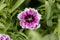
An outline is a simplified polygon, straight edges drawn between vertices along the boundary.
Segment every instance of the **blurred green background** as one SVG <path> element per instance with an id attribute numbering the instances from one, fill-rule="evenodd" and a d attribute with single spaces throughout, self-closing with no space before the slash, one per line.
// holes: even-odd
<path id="1" fill-rule="evenodd" d="M 60 40 L 60 0 L 0 0 L 0 33 L 2 34 L 6 34 L 10 35 L 11 39 L 14 40 Z M 39 29 L 35 30 L 22 29 L 19 24 L 19 20 L 17 18 L 17 14 L 24 10 L 26 8 L 35 8 L 37 11 L 38 9 L 38 11 L 42 16 L 42 20 L 40 21 L 41 27 Z"/>

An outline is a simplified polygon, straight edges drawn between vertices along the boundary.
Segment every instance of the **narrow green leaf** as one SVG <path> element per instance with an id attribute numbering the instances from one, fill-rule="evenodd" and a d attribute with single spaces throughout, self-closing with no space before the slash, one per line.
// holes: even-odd
<path id="1" fill-rule="evenodd" d="M 50 0 L 45 2 L 45 10 L 46 10 L 45 12 L 46 12 L 46 21 L 47 21 L 47 26 L 49 26 L 50 27 L 53 26 L 52 19 L 51 19 L 53 14 L 53 11 L 52 11 L 52 5 L 51 4 L 52 2 L 50 2 Z M 51 0 L 52 1 L 52 0 Z M 50 3 L 49 3 L 50 2 Z"/>
<path id="2" fill-rule="evenodd" d="M 51 14 L 51 6 L 50 6 L 48 1 L 45 2 L 45 3 L 46 15 L 46 20 L 48 20 L 50 18 Z"/>
<path id="3" fill-rule="evenodd" d="M 11 33 L 11 37 L 14 39 L 11 40 L 16 40 L 16 35 L 13 33 Z"/>
<path id="4" fill-rule="evenodd" d="M 60 10 L 60 4 L 56 3 L 58 4 L 56 4 L 58 9 Z"/>
<path id="5" fill-rule="evenodd" d="M 2 23 L 0 23 L 0 29 L 3 28 L 5 28 L 5 25 Z"/>
<path id="6" fill-rule="evenodd" d="M 1 10 L 8 5 L 6 4 L 1 4 L 0 6 L 0 10 Z"/>
<path id="7" fill-rule="evenodd" d="M 1 0 L 0 3 L 1 4 L 2 4 L 6 1 L 5 0 Z"/>
<path id="8" fill-rule="evenodd" d="M 48 26 L 52 27 L 53 25 L 52 20 L 48 20 L 47 23 Z"/>
<path id="9" fill-rule="evenodd" d="M 56 1 L 54 0 L 48 0 L 48 1 L 51 7 L 54 3 Z"/>
<path id="10" fill-rule="evenodd" d="M 28 40 L 28 38 L 24 33 L 20 32 L 18 33 L 23 36 Z"/>
<path id="11" fill-rule="evenodd" d="M 10 14 L 12 12 L 21 5 L 24 1 L 25 0 L 17 0 L 17 3 L 16 1 L 15 6 L 14 4 L 10 11 Z"/>

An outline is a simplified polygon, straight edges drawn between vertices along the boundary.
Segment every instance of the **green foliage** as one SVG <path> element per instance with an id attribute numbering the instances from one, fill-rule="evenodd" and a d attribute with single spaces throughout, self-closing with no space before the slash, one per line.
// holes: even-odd
<path id="1" fill-rule="evenodd" d="M 11 38 L 11 40 L 60 40 L 60 0 L 34 0 L 32 1 L 32 0 L 0 0 L 0 33 L 4 33 L 4 34 L 7 34 L 10 35 Z M 25 9 L 24 9 L 28 7 L 28 8 L 31 7 L 37 9 L 42 16 L 42 19 L 40 23 L 41 24 L 41 27 L 38 29 L 37 30 L 27 30 L 27 29 L 23 29 L 20 27 L 20 25 L 19 25 L 19 20 L 17 19 L 17 14 Z M 34 4 L 35 2 L 37 5 Z M 34 4 L 34 5 L 33 4 Z"/>
<path id="2" fill-rule="evenodd" d="M 6 4 L 1 4 L 0 6 L 0 10 L 2 10 L 5 6 L 6 8 Z"/>
<path id="3" fill-rule="evenodd" d="M 17 1 L 14 5 L 14 7 L 13 5 L 10 11 L 10 14 L 12 12 L 21 5 L 24 1 L 25 0 L 17 0 Z"/>

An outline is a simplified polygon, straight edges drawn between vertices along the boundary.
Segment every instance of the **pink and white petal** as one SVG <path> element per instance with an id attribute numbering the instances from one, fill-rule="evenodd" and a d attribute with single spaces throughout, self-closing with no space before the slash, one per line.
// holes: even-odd
<path id="1" fill-rule="evenodd" d="M 38 18 L 38 20 L 39 18 L 40 20 L 42 15 L 39 14 L 37 10 L 33 11 L 36 13 L 32 16 L 37 16 Z"/>
<path id="2" fill-rule="evenodd" d="M 22 12 L 18 14 L 17 17 L 20 21 L 22 19 L 20 17 L 22 16 Z"/>
<path id="3" fill-rule="evenodd" d="M 26 15 L 26 13 L 22 12 L 18 14 L 17 18 L 20 20 L 24 20 L 24 19 Z"/>
<path id="4" fill-rule="evenodd" d="M 22 22 L 21 20 L 20 25 L 23 29 L 26 28 L 25 22 Z"/>
<path id="5" fill-rule="evenodd" d="M 31 9 L 33 11 L 37 11 L 33 8 L 29 8 L 29 11 Z"/>
<path id="6" fill-rule="evenodd" d="M 29 23 L 27 22 L 25 22 L 25 25 L 28 30 L 29 27 Z"/>
<path id="7" fill-rule="evenodd" d="M 29 24 L 28 22 L 23 22 L 20 24 L 22 27 L 23 28 L 30 29 L 34 29 L 34 25 L 35 26 L 33 23 Z"/>
<path id="8" fill-rule="evenodd" d="M 0 40 L 2 39 L 2 35 L 0 33 Z"/>
<path id="9" fill-rule="evenodd" d="M 25 11 L 24 11 L 27 17 L 28 14 L 29 16 L 29 10 Z"/>
<path id="10" fill-rule="evenodd" d="M 0 37 L 1 40 L 5 40 L 5 35 L 1 34 L 3 35 Z"/>
<path id="11" fill-rule="evenodd" d="M 36 29 L 40 28 L 40 24 L 38 24 L 36 28 L 34 29 Z"/>
<path id="12" fill-rule="evenodd" d="M 0 37 L 0 40 L 5 40 L 5 38 L 4 37 Z"/>
<path id="13" fill-rule="evenodd" d="M 38 12 L 38 11 L 33 8 L 29 8 L 29 14 L 33 14 L 33 16 L 38 16 L 39 18 L 40 20 L 41 18 L 41 16 Z"/>
<path id="14" fill-rule="evenodd" d="M 34 14 L 34 9 L 33 11 L 30 7 L 29 12 L 29 14 L 32 15 Z"/>
<path id="15" fill-rule="evenodd" d="M 35 23 L 33 21 L 31 24 L 30 22 L 30 27 L 28 28 L 34 28 L 35 27 Z"/>
<path id="16" fill-rule="evenodd" d="M 26 8 L 25 7 L 24 11 L 28 11 L 30 9 Z"/>
<path id="17" fill-rule="evenodd" d="M 29 8 L 29 14 L 32 15 L 36 15 L 37 14 L 36 11 L 38 11 L 33 8 Z"/>
<path id="18" fill-rule="evenodd" d="M 0 38 L 2 35 L 3 34 L 0 34 Z"/>
<path id="19" fill-rule="evenodd" d="M 40 26 L 40 24 L 34 24 L 33 27 L 28 28 L 32 30 L 34 29 L 38 29 Z"/>
<path id="20" fill-rule="evenodd" d="M 39 23 L 40 19 L 39 21 L 38 17 L 33 17 L 36 19 L 32 22 Z"/>
<path id="21" fill-rule="evenodd" d="M 42 19 L 41 16 L 43 16 L 38 13 L 38 15 L 37 13 L 38 19 Z"/>
<path id="22" fill-rule="evenodd" d="M 6 36 L 6 40 L 11 40 L 9 36 L 7 34 Z"/>
<path id="23" fill-rule="evenodd" d="M 30 26 L 29 29 L 34 30 L 32 29 L 36 29 L 35 28 L 37 24 L 37 23 L 32 22 L 31 24 L 30 22 Z"/>

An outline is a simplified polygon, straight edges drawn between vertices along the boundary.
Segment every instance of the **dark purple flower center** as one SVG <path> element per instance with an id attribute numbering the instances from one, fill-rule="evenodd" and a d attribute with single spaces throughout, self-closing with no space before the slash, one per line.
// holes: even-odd
<path id="1" fill-rule="evenodd" d="M 34 20 L 34 19 L 33 15 L 29 15 L 25 16 L 26 23 L 27 22 L 33 22 Z"/>

